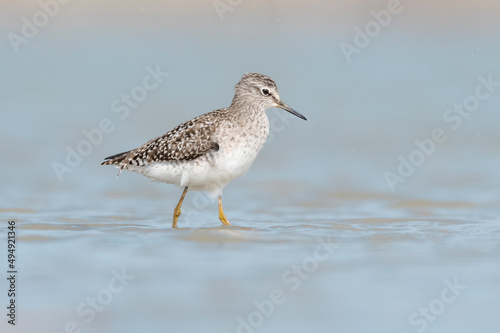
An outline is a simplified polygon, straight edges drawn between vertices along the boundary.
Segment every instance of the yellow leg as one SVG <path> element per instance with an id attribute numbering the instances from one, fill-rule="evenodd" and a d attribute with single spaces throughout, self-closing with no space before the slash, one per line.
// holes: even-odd
<path id="1" fill-rule="evenodd" d="M 181 206 L 186 194 L 188 190 L 188 187 L 185 187 L 185 188 L 177 205 L 175 209 L 174 210 L 173 219 L 172 228 L 177 228 L 177 223 L 178 219 L 181 214 Z"/>
<path id="2" fill-rule="evenodd" d="M 221 222 L 225 225 L 230 225 L 230 224 L 227 219 L 223 211 L 222 200 L 222 196 L 219 196 L 218 200 L 219 214 L 219 218 Z"/>

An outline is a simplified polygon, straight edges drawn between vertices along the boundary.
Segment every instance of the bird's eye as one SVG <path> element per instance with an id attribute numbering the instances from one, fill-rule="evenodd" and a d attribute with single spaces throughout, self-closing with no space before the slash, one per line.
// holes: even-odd
<path id="1" fill-rule="evenodd" d="M 266 88 L 264 88 L 261 90 L 262 94 L 266 95 L 266 96 L 270 94 L 269 90 Z"/>

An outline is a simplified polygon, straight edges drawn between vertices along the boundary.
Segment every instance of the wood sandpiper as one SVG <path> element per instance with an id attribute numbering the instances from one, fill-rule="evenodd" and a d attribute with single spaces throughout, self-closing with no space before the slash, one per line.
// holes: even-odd
<path id="1" fill-rule="evenodd" d="M 205 191 L 213 198 L 218 197 L 219 219 L 225 225 L 230 225 L 224 213 L 222 203 L 222 190 L 232 180 L 246 173 L 266 141 L 269 133 L 269 120 L 265 111 L 272 107 L 279 107 L 302 119 L 307 120 L 304 116 L 281 101 L 276 84 L 270 77 L 256 73 L 249 73 L 244 75 L 235 87 L 235 95 L 229 107 L 207 113 L 181 124 L 165 134 L 151 140 L 140 147 L 132 150 L 107 157 L 101 165 L 114 165 L 120 169 L 118 175 L 125 169 L 139 173 L 156 181 L 174 184 L 184 189 L 180 199 L 174 211 L 172 227 L 177 229 L 177 222 L 181 212 L 181 206 L 188 190 Z"/>

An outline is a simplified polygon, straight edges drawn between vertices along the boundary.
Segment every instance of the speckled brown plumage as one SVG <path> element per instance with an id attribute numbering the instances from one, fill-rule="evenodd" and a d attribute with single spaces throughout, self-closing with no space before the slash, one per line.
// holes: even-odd
<path id="1" fill-rule="evenodd" d="M 190 161 L 195 159 L 210 152 L 215 152 L 219 150 L 219 145 L 216 141 L 215 132 L 222 119 L 229 118 L 227 115 L 228 108 L 217 110 L 197 117 L 179 125 L 170 131 L 161 136 L 155 138 L 138 148 L 133 150 L 107 157 L 105 161 L 100 164 L 105 165 L 120 165 L 120 170 L 124 169 L 128 164 L 139 166 L 145 166 L 153 162 L 180 161 Z"/>

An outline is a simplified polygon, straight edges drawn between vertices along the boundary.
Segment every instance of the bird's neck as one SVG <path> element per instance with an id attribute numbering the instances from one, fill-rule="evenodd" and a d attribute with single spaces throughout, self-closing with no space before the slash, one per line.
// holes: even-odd
<path id="1" fill-rule="evenodd" d="M 264 106 L 257 103 L 248 103 L 247 101 L 239 99 L 233 98 L 232 102 L 228 109 L 229 109 L 230 113 L 236 115 L 236 114 L 244 116 L 246 115 L 248 116 L 252 116 L 257 114 L 261 114 L 265 113 L 265 109 Z"/>

